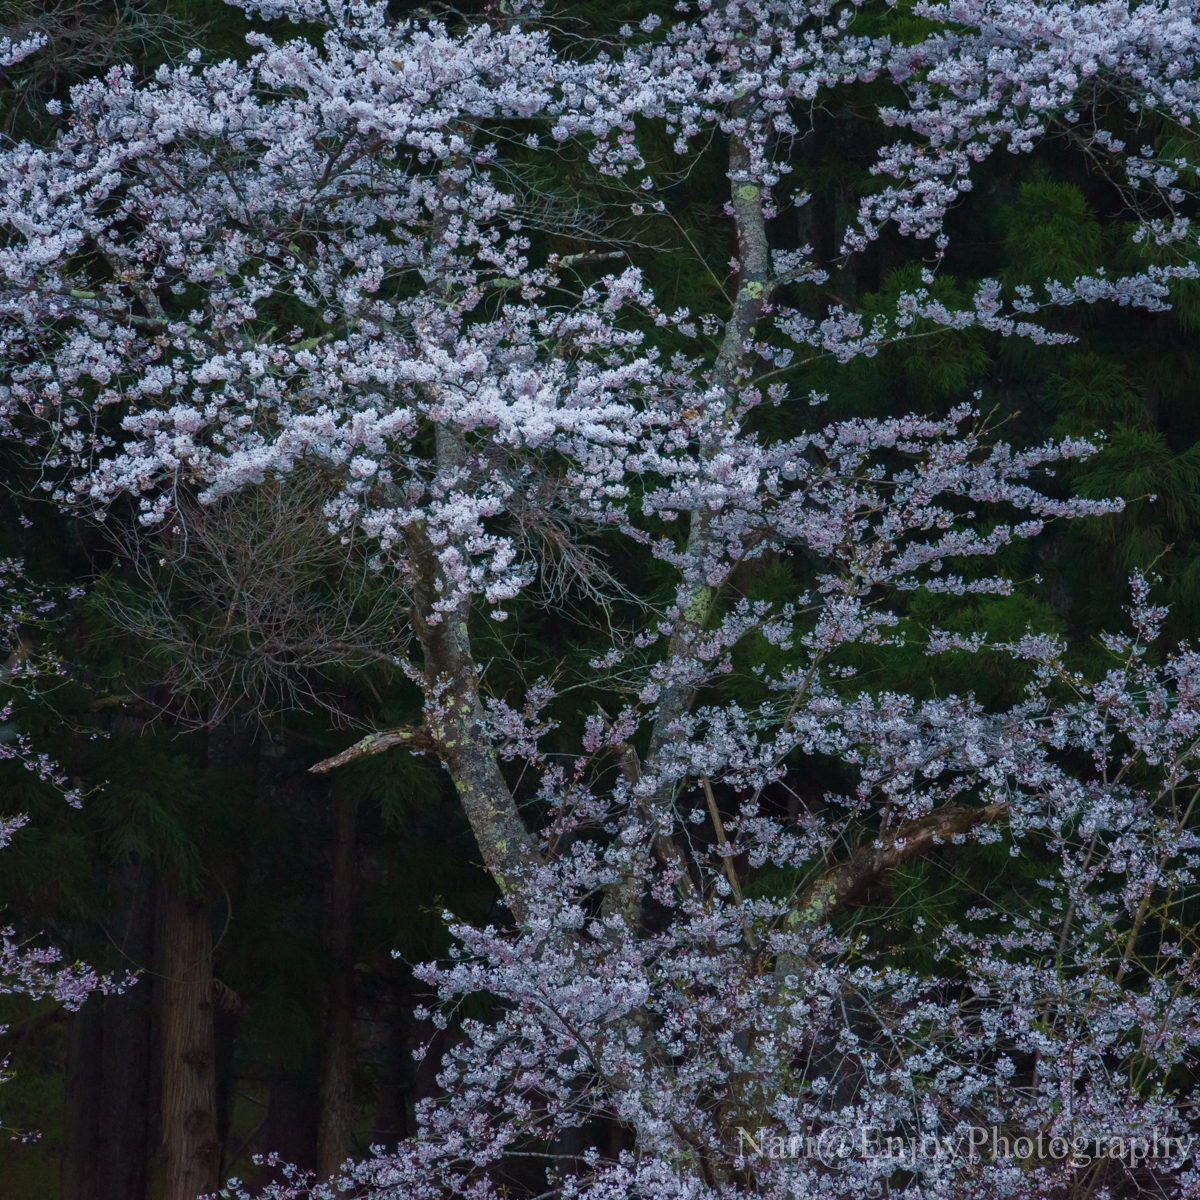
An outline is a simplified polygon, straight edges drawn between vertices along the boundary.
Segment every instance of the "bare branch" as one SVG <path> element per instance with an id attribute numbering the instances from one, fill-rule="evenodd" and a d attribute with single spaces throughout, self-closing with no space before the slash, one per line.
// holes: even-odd
<path id="1" fill-rule="evenodd" d="M 427 729 L 412 727 L 398 727 L 391 729 L 372 733 L 337 754 L 323 760 L 309 768 L 310 773 L 323 774 L 363 756 L 380 753 L 394 746 L 402 745 L 411 750 L 423 752 L 437 750 L 437 742 Z"/>

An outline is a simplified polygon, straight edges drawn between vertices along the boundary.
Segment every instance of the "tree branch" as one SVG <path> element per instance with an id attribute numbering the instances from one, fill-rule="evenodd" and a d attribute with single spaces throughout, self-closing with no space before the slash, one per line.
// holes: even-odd
<path id="1" fill-rule="evenodd" d="M 827 922 L 834 911 L 883 875 L 904 862 L 927 853 L 934 845 L 951 841 L 979 824 L 992 823 L 1008 814 L 1008 804 L 1002 802 L 977 808 L 946 806 L 924 817 L 905 823 L 895 830 L 856 850 L 850 857 L 829 869 L 800 896 L 788 921 L 791 932 L 816 930 Z"/>
<path id="2" fill-rule="evenodd" d="M 438 745 L 432 734 L 425 728 L 399 727 L 372 733 L 346 749 L 309 767 L 311 773 L 323 774 L 365 755 L 377 754 L 397 745 L 403 745 L 414 751 L 437 751 Z"/>

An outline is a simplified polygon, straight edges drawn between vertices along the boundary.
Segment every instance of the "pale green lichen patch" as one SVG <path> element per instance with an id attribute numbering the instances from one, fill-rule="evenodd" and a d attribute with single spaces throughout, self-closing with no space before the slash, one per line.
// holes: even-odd
<path id="1" fill-rule="evenodd" d="M 802 928 L 811 928 L 823 923 L 828 909 L 836 895 L 837 887 L 833 880 L 827 880 L 814 888 L 807 901 L 799 910 L 793 912 L 788 916 L 786 924 L 793 931 Z"/>
<path id="2" fill-rule="evenodd" d="M 702 623 L 707 613 L 709 600 L 709 593 L 707 587 L 700 587 L 694 592 L 688 605 L 684 612 L 685 619 L 696 624 Z"/>

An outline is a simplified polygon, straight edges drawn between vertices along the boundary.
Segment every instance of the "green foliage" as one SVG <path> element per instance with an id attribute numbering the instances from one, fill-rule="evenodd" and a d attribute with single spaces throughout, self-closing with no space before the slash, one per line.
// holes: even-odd
<path id="1" fill-rule="evenodd" d="M 1082 274 L 1090 274 L 1109 256 L 1117 229 L 1101 225 L 1083 193 L 1074 184 L 1048 179 L 1020 183 L 1017 201 L 1003 210 L 1004 246 L 1011 265 L 1006 273 L 1012 282 L 1041 285 L 1046 279 L 1069 281 Z"/>

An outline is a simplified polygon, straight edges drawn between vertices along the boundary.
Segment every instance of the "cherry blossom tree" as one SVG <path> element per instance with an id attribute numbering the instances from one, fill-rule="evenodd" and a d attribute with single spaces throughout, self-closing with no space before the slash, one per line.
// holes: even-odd
<path id="1" fill-rule="evenodd" d="M 919 5 L 916 41 L 857 31 L 859 6 L 780 1 L 684 4 L 671 26 L 652 16 L 602 48 L 566 43 L 529 7 L 470 22 L 392 21 L 368 0 L 240 0 L 247 11 L 324 24 L 322 44 L 251 34 L 251 61 L 165 68 L 144 88 L 122 69 L 74 90 L 66 129 L 51 149 L 20 145 L 2 156 L 0 320 L 6 429 L 39 456 L 45 486 L 63 505 L 185 537 L 188 511 L 267 481 L 321 479 L 332 537 L 371 540 L 375 567 L 407 601 L 395 657 L 425 695 L 424 727 L 378 731 L 315 770 L 403 743 L 445 765 L 515 925 L 457 932 L 463 956 L 423 976 L 447 1004 L 481 991 L 501 1002 L 497 1022 L 468 1024 L 413 1143 L 349 1170 L 344 1186 L 383 1196 L 490 1195 L 503 1185 L 535 1195 L 916 1195 L 1193 1194 L 1194 827 L 1196 666 L 1190 649 L 1155 658 L 1158 611 L 1135 579 L 1130 634 L 1107 641 L 1114 666 L 1098 681 L 1073 672 L 1058 641 L 1036 634 L 1000 646 L 932 631 L 928 653 L 999 653 L 1031 674 L 1027 696 L 1007 712 L 986 712 L 971 695 L 935 700 L 871 692 L 853 682 L 853 650 L 900 639 L 896 599 L 907 593 L 1006 594 L 1014 585 L 985 561 L 1054 520 L 1116 512 L 1122 502 L 1063 498 L 1048 477 L 1097 447 L 1077 440 L 1013 450 L 968 402 L 944 415 L 805 421 L 823 398 L 790 396 L 786 374 L 797 353 L 848 360 L 939 325 L 1053 342 L 1047 309 L 1102 301 L 1160 309 L 1173 279 L 1191 276 L 1186 158 L 1124 149 L 1114 114 L 1190 127 L 1198 95 L 1195 14 L 1191 5 Z M 947 209 L 970 190 L 970 167 L 1000 146 L 1017 153 L 1057 135 L 1114 176 L 1134 213 L 1145 266 L 1127 276 L 1048 280 L 1042 295 L 985 281 L 962 311 L 932 297 Z M 680 162 L 713 138 L 727 145 L 734 284 L 725 313 L 662 312 L 634 267 L 608 271 L 613 242 L 572 257 L 535 250 L 568 216 L 534 200 L 527 162 L 570 141 L 643 212 L 659 205 L 642 134 L 665 126 Z M 932 246 L 921 285 L 870 326 L 839 307 L 816 319 L 787 303 L 791 285 L 820 277 L 810 250 L 771 243 L 785 177 L 811 111 L 836 90 L 868 84 L 894 99 L 880 116 L 904 135 L 884 148 L 845 252 L 857 252 L 889 223 Z M 540 683 L 514 706 L 485 694 L 471 626 L 528 592 L 632 605 L 639 616 L 593 658 L 591 686 L 615 703 L 592 716 L 573 763 L 547 757 L 554 687 Z M 889 871 L 940 846 L 1002 844 L 1046 867 L 1034 890 L 930 931 L 934 970 L 837 926 L 840 910 Z M 782 606 L 734 598 L 734 573 L 769 554 L 812 563 L 812 586 Z M 616 542 L 671 567 L 677 586 L 666 604 L 629 591 L 602 547 Z M 854 784 L 784 818 L 778 801 L 815 757 L 839 763 Z M 755 709 L 720 699 L 735 653 L 771 646 L 757 669 L 765 698 Z M 781 436 L 760 415 L 782 405 L 796 415 Z M 695 341 L 693 354 L 664 353 L 660 331 Z M 520 805 L 514 766 L 538 784 Z"/>

